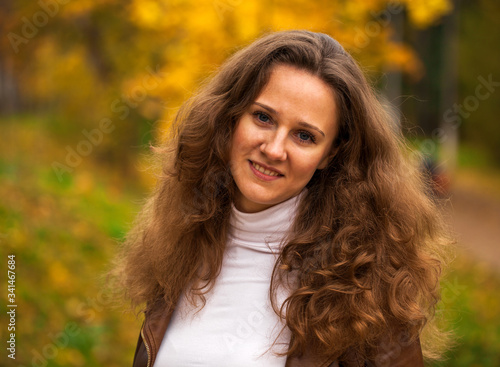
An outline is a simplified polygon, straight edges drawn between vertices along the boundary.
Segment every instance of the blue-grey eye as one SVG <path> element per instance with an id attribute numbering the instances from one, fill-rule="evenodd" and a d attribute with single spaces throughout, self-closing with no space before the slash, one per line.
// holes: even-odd
<path id="1" fill-rule="evenodd" d="M 306 141 L 310 139 L 311 139 L 311 137 L 308 133 L 304 132 L 300 132 L 299 134 L 299 138 L 302 140 Z"/>
<path id="2" fill-rule="evenodd" d="M 262 113 L 258 113 L 258 119 L 263 122 L 269 122 L 269 116 L 266 116 L 268 115 Z"/>

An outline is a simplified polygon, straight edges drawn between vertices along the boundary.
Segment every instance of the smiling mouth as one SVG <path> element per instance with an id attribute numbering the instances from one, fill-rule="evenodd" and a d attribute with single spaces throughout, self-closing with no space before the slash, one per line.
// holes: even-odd
<path id="1" fill-rule="evenodd" d="M 263 167 L 252 161 L 250 161 L 253 167 L 259 172 L 269 176 L 275 176 L 275 177 L 279 176 L 283 176 L 283 175 L 275 171 L 270 170 Z"/>

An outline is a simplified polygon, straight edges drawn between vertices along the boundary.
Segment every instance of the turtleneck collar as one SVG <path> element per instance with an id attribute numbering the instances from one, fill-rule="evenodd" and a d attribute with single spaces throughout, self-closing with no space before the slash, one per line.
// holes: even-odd
<path id="1" fill-rule="evenodd" d="M 232 203 L 231 211 L 229 237 L 237 242 L 269 252 L 270 248 L 274 252 L 279 250 L 279 245 L 281 241 L 291 227 L 293 223 L 298 205 L 306 190 L 305 188 L 297 195 L 283 202 L 256 213 L 247 213 L 239 211 Z"/>

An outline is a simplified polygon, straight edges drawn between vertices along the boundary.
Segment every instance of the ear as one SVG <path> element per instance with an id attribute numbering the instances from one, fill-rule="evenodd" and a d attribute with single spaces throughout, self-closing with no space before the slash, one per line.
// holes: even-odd
<path id="1" fill-rule="evenodd" d="M 318 169 L 325 169 L 333 158 L 337 153 L 338 151 L 338 147 L 336 147 L 327 155 L 321 160 L 317 168 Z"/>

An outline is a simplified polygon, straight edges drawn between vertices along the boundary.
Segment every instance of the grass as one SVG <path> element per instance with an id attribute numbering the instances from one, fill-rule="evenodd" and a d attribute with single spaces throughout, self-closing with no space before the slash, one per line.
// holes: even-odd
<path id="1" fill-rule="evenodd" d="M 108 298 L 104 295 L 100 278 L 107 268 L 120 240 L 139 208 L 138 199 L 144 193 L 101 169 L 93 166 L 90 159 L 59 181 L 51 166 L 52 160 L 59 159 L 64 142 L 57 141 L 43 129 L 45 120 L 39 124 L 13 119 L 3 122 L 4 142 L 0 148 L 0 213 L 4 219 L 0 223 L 2 261 L 6 261 L 8 253 L 16 256 L 16 300 L 18 307 L 16 326 L 17 347 L 16 365 L 79 366 L 117 366 L 130 365 L 140 325 L 138 321 L 112 308 Z M 7 288 L 2 276 L 2 286 Z"/>
<path id="2" fill-rule="evenodd" d="M 437 315 L 447 319 L 447 328 L 454 332 L 456 346 L 445 355 L 445 359 L 441 362 L 432 365 L 436 367 L 475 367 L 500 366 L 500 299 L 498 295 L 500 288 L 500 276 L 497 270 L 492 269 L 489 265 L 479 262 L 460 252 L 451 266 L 450 272 L 442 282 L 442 301 Z"/>

